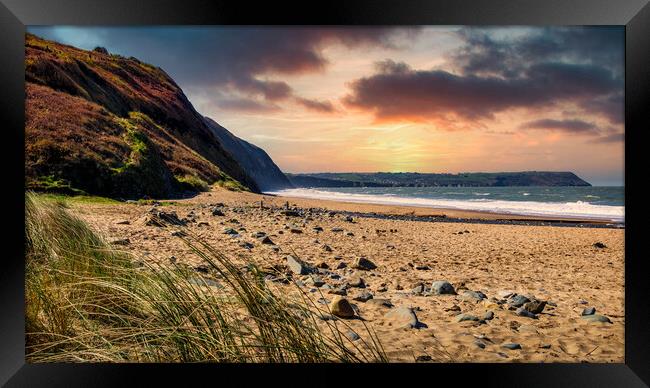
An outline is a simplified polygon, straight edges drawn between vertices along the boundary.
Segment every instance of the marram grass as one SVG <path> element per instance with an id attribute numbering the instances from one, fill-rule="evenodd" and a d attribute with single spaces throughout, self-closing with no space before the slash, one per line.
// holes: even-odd
<path id="1" fill-rule="evenodd" d="M 264 273 L 255 263 L 249 263 L 244 271 L 216 248 L 192 237 L 182 238 L 194 252 L 206 262 L 218 283 L 206 281 L 189 268 L 179 265 L 168 266 L 150 265 L 136 266 L 134 258 L 115 249 L 68 210 L 63 202 L 45 199 L 28 192 L 26 199 L 26 353 L 28 362 L 384 362 L 388 360 L 374 332 L 367 327 L 361 340 L 353 342 L 343 334 L 350 329 L 344 320 L 319 320 L 323 313 L 297 285 L 294 293 L 280 292 L 264 280 Z"/>

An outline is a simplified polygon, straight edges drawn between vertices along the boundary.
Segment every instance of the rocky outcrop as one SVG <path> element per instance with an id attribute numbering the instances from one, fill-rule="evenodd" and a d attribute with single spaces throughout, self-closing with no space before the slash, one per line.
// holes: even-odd
<path id="1" fill-rule="evenodd" d="M 231 155 L 255 182 L 258 187 L 261 191 L 269 191 L 293 187 L 287 178 L 264 150 L 248 142 L 237 137 L 210 118 L 204 117 L 208 126 L 219 140 L 221 144 Z"/>

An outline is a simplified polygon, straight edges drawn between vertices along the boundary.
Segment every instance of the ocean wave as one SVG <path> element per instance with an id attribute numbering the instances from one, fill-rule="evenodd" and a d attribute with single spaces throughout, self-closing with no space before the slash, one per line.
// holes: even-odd
<path id="1" fill-rule="evenodd" d="M 462 200 L 448 199 L 435 199 L 416 197 L 387 196 L 381 195 L 348 193 L 310 189 L 288 189 L 266 193 L 280 196 L 330 200 L 345 202 L 409 206 L 448 209 L 478 211 L 518 215 L 541 216 L 548 216 L 612 221 L 617 222 L 624 222 L 624 206 L 597 205 L 582 201 L 570 202 L 550 202 L 516 201 L 481 199 Z"/>

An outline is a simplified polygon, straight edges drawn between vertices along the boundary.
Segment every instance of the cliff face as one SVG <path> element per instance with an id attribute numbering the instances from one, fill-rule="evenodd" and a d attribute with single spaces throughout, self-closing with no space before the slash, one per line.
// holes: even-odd
<path id="1" fill-rule="evenodd" d="M 262 150 L 245 142 L 240 148 L 227 146 L 240 153 L 235 159 L 225 145 L 226 136 L 220 136 L 208 121 L 196 111 L 176 83 L 161 69 L 138 60 L 108 53 L 104 50 L 85 51 L 26 34 L 26 166 L 26 188 L 79 192 L 121 197 L 171 197 L 184 190 L 218 182 L 229 182 L 259 192 L 260 186 L 239 160 L 246 160 L 248 151 L 252 160 L 266 156 L 263 166 L 278 169 Z M 228 132 L 234 145 L 240 140 Z"/>
<path id="2" fill-rule="evenodd" d="M 267 191 L 293 187 L 287 178 L 272 160 L 264 150 L 235 136 L 226 129 L 208 117 L 205 117 L 206 122 L 222 145 L 244 169 L 251 176 L 261 191 Z"/>

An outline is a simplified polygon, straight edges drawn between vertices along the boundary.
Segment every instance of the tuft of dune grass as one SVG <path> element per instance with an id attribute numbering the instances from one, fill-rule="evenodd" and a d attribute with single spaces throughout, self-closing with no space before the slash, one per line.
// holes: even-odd
<path id="1" fill-rule="evenodd" d="M 264 279 L 265 272 L 253 262 L 244 267 L 236 265 L 217 248 L 191 236 L 183 237 L 184 242 L 207 263 L 218 287 L 197 275 L 192 269 L 184 266 L 134 265 L 134 257 L 111 247 L 104 239 L 71 213 L 63 201 L 47 199 L 27 192 L 25 200 L 26 252 L 26 354 L 27 362 L 384 362 L 388 360 L 374 332 L 368 326 L 361 340 L 353 342 L 342 333 L 350 329 L 345 321 L 337 320 L 321 321 L 322 312 L 295 283 L 295 298 L 277 290 Z"/>

